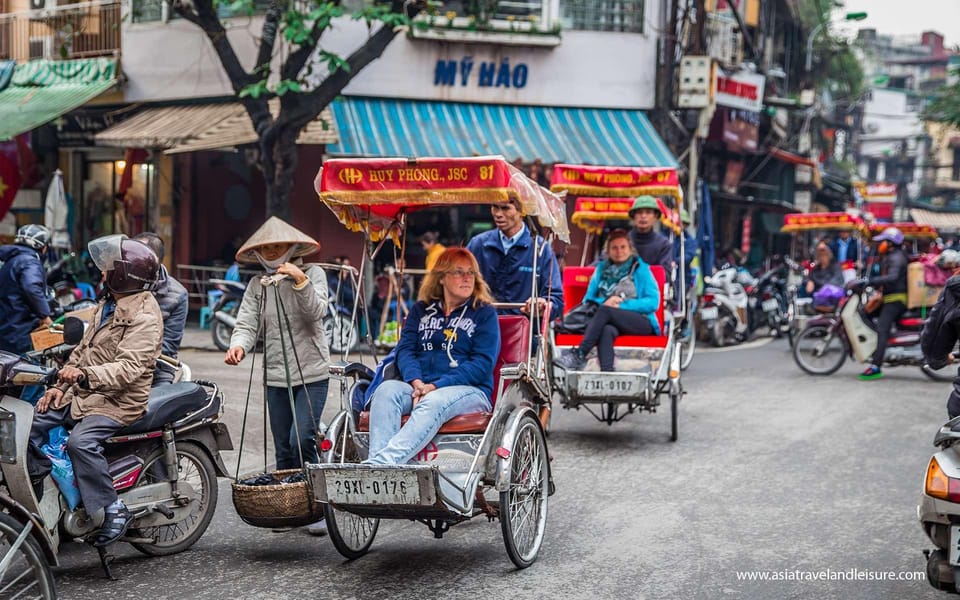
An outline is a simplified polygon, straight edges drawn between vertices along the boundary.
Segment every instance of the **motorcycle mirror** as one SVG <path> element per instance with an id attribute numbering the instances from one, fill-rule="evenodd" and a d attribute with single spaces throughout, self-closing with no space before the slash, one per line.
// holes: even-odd
<path id="1" fill-rule="evenodd" d="M 64 335 L 64 343 L 71 345 L 76 345 L 81 341 L 85 331 L 85 325 L 84 321 L 76 317 L 67 317 L 64 321 L 63 327 Z"/>

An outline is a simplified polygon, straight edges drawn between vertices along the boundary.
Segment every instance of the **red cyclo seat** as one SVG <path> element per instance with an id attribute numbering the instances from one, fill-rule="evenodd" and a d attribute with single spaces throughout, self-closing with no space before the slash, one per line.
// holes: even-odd
<path id="1" fill-rule="evenodd" d="M 565 307 L 568 311 L 583 301 L 591 278 L 596 267 L 566 267 L 563 273 L 564 295 Z M 668 335 L 650 336 L 625 335 L 616 337 L 614 347 L 666 348 Z M 664 319 L 665 306 L 664 289 L 666 280 L 665 271 L 661 265 L 650 265 L 649 267 L 660 289 L 660 301 L 656 314 L 661 332 L 665 332 Z M 582 341 L 583 335 L 575 334 L 557 333 L 555 337 L 556 346 L 578 346 Z"/>
<path id="2" fill-rule="evenodd" d="M 517 363 L 526 361 L 529 347 L 530 319 L 523 315 L 500 315 L 498 319 L 501 337 L 501 344 L 500 351 L 494 367 L 494 385 L 491 405 L 495 404 L 500 378 L 500 370 L 503 365 Z M 438 433 L 443 434 L 483 434 L 493 413 L 487 412 L 478 412 L 455 416 L 446 422 L 440 429 Z M 362 432 L 369 430 L 369 411 L 365 411 L 360 414 L 358 425 L 358 430 Z M 401 419 L 401 425 L 406 423 L 410 416 L 404 415 Z"/>

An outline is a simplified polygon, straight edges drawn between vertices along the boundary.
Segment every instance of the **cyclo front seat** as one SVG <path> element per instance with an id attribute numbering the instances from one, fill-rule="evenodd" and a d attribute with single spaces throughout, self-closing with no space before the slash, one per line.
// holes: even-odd
<path id="1" fill-rule="evenodd" d="M 114 436 L 120 436 L 137 433 L 160 430 L 168 423 L 176 421 L 190 414 L 200 410 L 210 404 L 209 408 L 203 411 L 203 415 L 195 415 L 199 418 L 219 412 L 219 397 L 210 401 L 207 390 L 193 382 L 180 382 L 175 384 L 162 385 L 151 389 L 146 412 L 134 423 L 118 431 Z"/>

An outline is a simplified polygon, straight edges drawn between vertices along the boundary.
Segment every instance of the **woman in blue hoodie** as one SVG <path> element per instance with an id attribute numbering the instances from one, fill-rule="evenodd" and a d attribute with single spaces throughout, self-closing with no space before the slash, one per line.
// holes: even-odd
<path id="1" fill-rule="evenodd" d="M 493 300 L 472 253 L 462 248 L 449 248 L 440 255 L 433 269 L 425 278 L 418 295 L 418 301 L 407 316 L 396 351 L 400 380 L 388 380 L 381 383 L 373 393 L 370 403 L 370 443 L 368 463 L 383 464 L 404 464 L 412 458 L 433 438 L 444 423 L 457 415 L 491 410 L 494 365 L 500 349 L 500 334 L 496 310 L 491 305 Z M 410 419 L 401 427 L 401 417 L 408 414 Z"/>
<path id="2" fill-rule="evenodd" d="M 660 303 L 660 289 L 648 265 L 636 255 L 627 232 L 623 230 L 614 230 L 608 237 L 606 249 L 607 258 L 598 265 L 590 281 L 583 301 L 598 304 L 597 312 L 587 325 L 582 342 L 578 347 L 566 351 L 555 361 L 567 370 L 582 370 L 586 363 L 586 355 L 596 345 L 602 371 L 614 371 L 614 339 L 620 335 L 660 335 L 660 328 L 655 314 Z"/>

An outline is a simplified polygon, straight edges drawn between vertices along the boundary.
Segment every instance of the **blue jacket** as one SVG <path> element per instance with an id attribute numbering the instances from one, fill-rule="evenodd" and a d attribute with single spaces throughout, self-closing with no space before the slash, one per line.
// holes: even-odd
<path id="1" fill-rule="evenodd" d="M 435 384 L 438 388 L 459 385 L 474 386 L 483 391 L 489 400 L 493 389 L 493 372 L 500 348 L 500 333 L 496 309 L 488 305 L 473 308 L 469 299 L 467 306 L 461 305 L 445 317 L 440 302 L 435 302 L 427 305 L 423 302 L 416 302 L 406 319 L 396 351 L 396 363 L 402 379 L 410 384 L 418 378 L 428 384 Z M 458 364 L 451 367 L 451 359 Z M 447 343 L 453 344 L 448 352 Z"/>
<path id="2" fill-rule="evenodd" d="M 619 308 L 640 313 L 646 314 L 652 325 L 655 335 L 660 335 L 660 327 L 656 315 L 660 302 L 660 289 L 648 265 L 638 257 L 639 263 L 633 274 L 633 278 L 638 298 L 626 299 L 620 304 Z M 587 291 L 583 299 L 601 305 L 607 298 L 601 297 L 599 293 L 599 286 L 602 269 L 608 263 L 605 259 L 597 267 L 588 285 Z"/>
<path id="3" fill-rule="evenodd" d="M 5 245 L 0 248 L 0 261 L 3 265 L 0 269 L 0 349 L 17 353 L 27 352 L 33 348 L 29 334 L 38 324 L 39 320 L 50 315 L 50 310 L 46 297 L 46 282 L 44 269 L 40 257 L 36 251 L 28 247 L 19 245 Z"/>
<path id="4" fill-rule="evenodd" d="M 481 273 L 489 286 L 494 297 L 500 302 L 524 302 L 529 298 L 532 285 L 534 250 L 533 241 L 528 228 L 524 226 L 523 233 L 514 246 L 505 255 L 497 228 L 477 235 L 468 243 L 467 248 L 477 259 Z M 552 303 L 552 314 L 555 317 L 563 314 L 563 295 L 562 282 L 558 262 L 550 246 L 545 243 L 537 263 L 537 284 L 539 297 L 547 299 Z M 514 310 L 504 310 L 503 313 L 518 313 Z M 543 243 L 543 239 L 537 236 L 538 245 Z"/>

